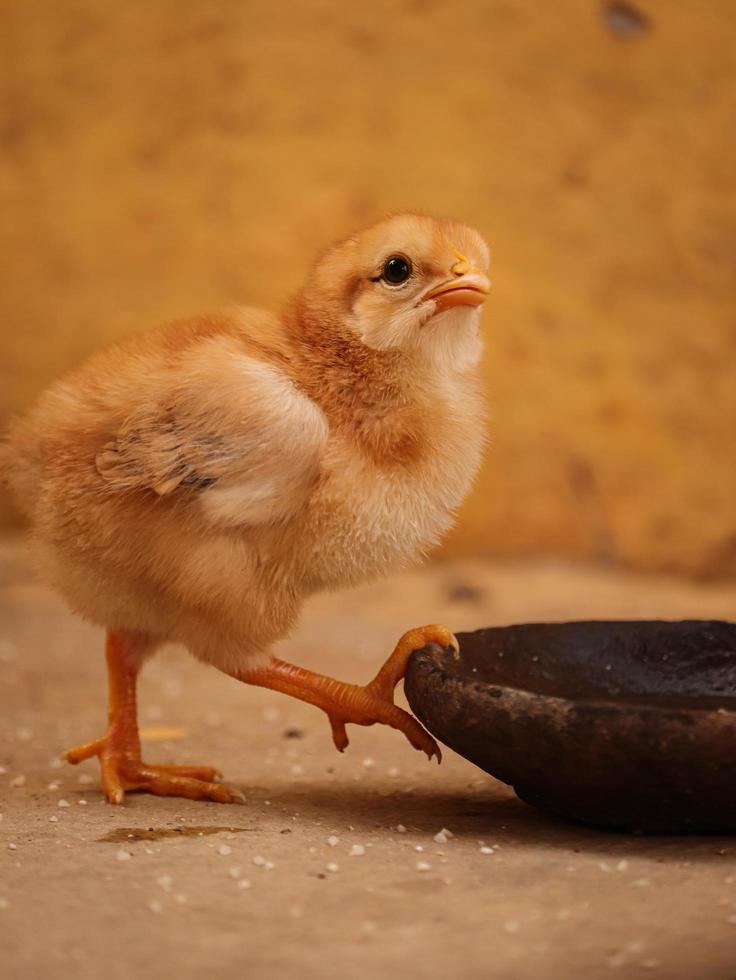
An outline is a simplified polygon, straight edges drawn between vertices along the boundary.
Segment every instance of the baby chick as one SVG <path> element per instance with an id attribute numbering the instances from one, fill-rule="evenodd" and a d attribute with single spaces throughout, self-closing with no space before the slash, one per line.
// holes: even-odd
<path id="1" fill-rule="evenodd" d="M 408 214 L 390 217 L 330 247 L 317 261 L 306 284 L 278 317 L 249 307 L 229 315 L 198 316 L 131 337 L 94 356 L 43 394 L 34 409 L 12 427 L 0 467 L 31 518 L 35 551 L 41 572 L 79 614 L 106 629 L 110 700 L 108 730 L 102 738 L 64 754 L 72 764 L 97 754 L 107 800 L 120 803 L 127 789 L 228 802 L 243 797 L 210 767 L 144 764 L 137 725 L 136 682 L 141 665 L 165 641 L 181 642 L 196 657 L 245 682 L 278 690 L 320 707 L 328 714 L 337 749 L 347 746 L 346 723 L 392 725 L 430 756 L 440 754 L 435 742 L 414 718 L 393 703 L 394 687 L 403 676 L 408 653 L 428 642 L 457 643 L 448 629 L 436 625 L 408 632 L 370 685 L 350 685 L 275 659 L 268 649 L 294 627 L 303 600 L 313 592 L 355 584 L 421 557 L 447 529 L 477 470 L 483 442 L 483 407 L 478 377 L 480 308 L 489 289 L 487 247 L 476 231 L 455 222 Z"/>

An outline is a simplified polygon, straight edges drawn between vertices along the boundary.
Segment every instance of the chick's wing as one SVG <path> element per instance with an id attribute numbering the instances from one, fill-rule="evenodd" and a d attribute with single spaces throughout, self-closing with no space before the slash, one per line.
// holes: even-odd
<path id="1" fill-rule="evenodd" d="M 213 344 L 200 348 L 156 385 L 156 390 L 130 412 L 117 431 L 96 456 L 95 465 L 106 492 L 149 491 L 161 496 L 198 494 L 204 513 L 214 522 L 230 524 L 265 522 L 285 517 L 297 510 L 317 477 L 321 452 L 327 436 L 327 424 L 319 408 L 296 388 L 279 366 Z"/>

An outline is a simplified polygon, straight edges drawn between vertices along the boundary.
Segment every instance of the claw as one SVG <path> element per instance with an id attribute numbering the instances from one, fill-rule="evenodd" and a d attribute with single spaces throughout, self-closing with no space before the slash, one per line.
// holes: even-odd
<path id="1" fill-rule="evenodd" d="M 328 714 L 328 718 L 331 726 L 333 742 L 338 751 L 343 753 L 349 744 L 349 739 L 346 732 L 345 721 L 333 714 Z"/>

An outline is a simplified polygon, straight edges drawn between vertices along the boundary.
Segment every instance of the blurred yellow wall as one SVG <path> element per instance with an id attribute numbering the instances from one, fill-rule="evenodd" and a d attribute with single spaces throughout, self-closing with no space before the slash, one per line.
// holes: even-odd
<path id="1" fill-rule="evenodd" d="M 639 19 L 627 7 L 580 0 L 373 1 L 369 3 L 164 0 L 126 4 L 94 0 L 8 0 L 0 7 L 1 153 L 0 421 L 28 404 L 41 387 L 93 349 L 132 328 L 238 300 L 274 307 L 299 284 L 312 254 L 329 240 L 392 209 L 418 209 L 460 218 L 478 226 L 492 244 L 494 291 L 486 313 L 488 390 L 492 408 L 492 444 L 482 476 L 447 547 L 451 553 L 557 553 L 702 574 L 736 574 L 736 309 L 734 283 L 736 244 L 736 28 L 731 0 L 639 4 Z M 2 520 L 16 519 L 5 500 Z"/>

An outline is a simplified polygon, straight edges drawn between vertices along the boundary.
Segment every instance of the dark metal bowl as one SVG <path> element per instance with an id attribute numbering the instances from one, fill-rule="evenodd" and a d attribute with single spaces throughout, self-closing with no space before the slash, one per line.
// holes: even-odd
<path id="1" fill-rule="evenodd" d="M 653 832 L 736 832 L 736 624 L 718 621 L 597 621 L 554 624 L 526 624 L 459 634 L 460 654 L 431 645 L 411 654 L 404 687 L 412 710 L 438 740 L 514 788 L 521 800 L 556 815 L 598 827 Z"/>

